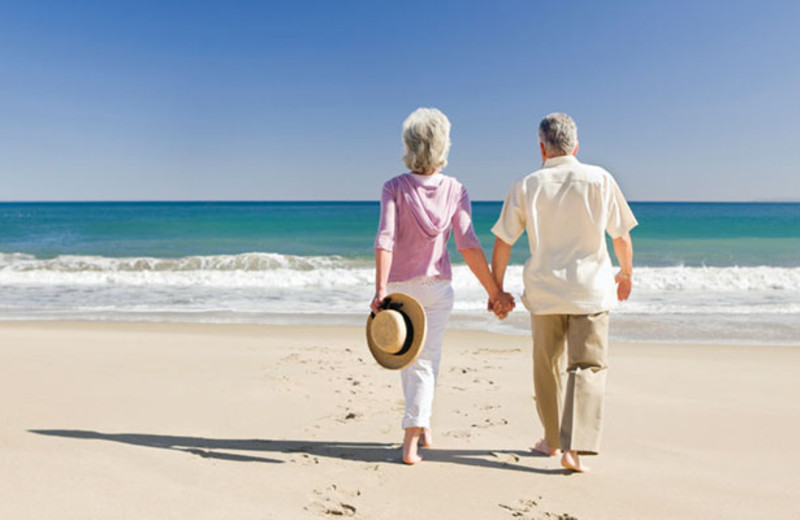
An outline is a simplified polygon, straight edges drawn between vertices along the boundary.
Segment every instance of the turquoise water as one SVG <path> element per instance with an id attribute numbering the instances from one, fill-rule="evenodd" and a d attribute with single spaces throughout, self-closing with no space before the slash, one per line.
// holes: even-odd
<path id="1" fill-rule="evenodd" d="M 263 252 L 305 256 L 339 255 L 353 259 L 371 257 L 379 210 L 375 202 L 158 202 L 150 203 L 0 203 L 0 252 L 29 254 L 39 258 L 52 258 L 62 255 L 88 255 L 114 258 L 143 256 L 173 258 L 194 255 L 213 255 Z M 800 204 L 704 203 L 631 203 L 640 224 L 634 231 L 637 265 L 655 267 L 678 266 L 800 266 Z M 490 251 L 494 239 L 490 231 L 502 204 L 498 202 L 474 202 L 473 207 L 475 228 L 486 251 Z M 515 247 L 513 261 L 523 262 L 527 253 L 524 237 Z"/>
<path id="2" fill-rule="evenodd" d="M 145 203 L 2 203 L 0 211 L 0 319 L 66 319 L 273 323 L 300 323 L 361 324 L 374 287 L 373 244 L 380 206 L 375 202 L 151 202 Z M 800 204 L 631 203 L 640 224 L 634 231 L 635 267 L 633 296 L 613 313 L 615 338 L 651 341 L 715 341 L 800 344 Z M 455 251 L 451 251 L 456 299 L 452 326 L 517 333 L 528 333 L 527 313 L 517 312 L 501 324 L 485 313 L 485 294 Z M 475 227 L 488 256 L 494 240 L 490 230 L 501 208 L 500 202 L 475 202 L 473 208 Z M 514 248 L 505 287 L 518 297 L 523 291 L 521 270 L 528 253 L 524 236 Z"/>
<path id="3" fill-rule="evenodd" d="M 632 233 L 635 240 L 636 264 L 646 266 L 772 266 L 793 267 L 800 266 L 800 203 L 633 203 L 632 207 L 640 224 Z"/>

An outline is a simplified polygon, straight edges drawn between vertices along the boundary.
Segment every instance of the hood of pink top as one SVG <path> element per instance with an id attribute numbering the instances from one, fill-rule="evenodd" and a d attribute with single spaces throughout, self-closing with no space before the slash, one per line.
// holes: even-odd
<path id="1" fill-rule="evenodd" d="M 430 238 L 434 238 L 446 230 L 449 226 L 458 204 L 460 196 L 457 182 L 451 177 L 443 176 L 442 182 L 435 186 L 427 186 L 416 181 L 410 173 L 400 176 L 400 190 L 419 228 Z"/>

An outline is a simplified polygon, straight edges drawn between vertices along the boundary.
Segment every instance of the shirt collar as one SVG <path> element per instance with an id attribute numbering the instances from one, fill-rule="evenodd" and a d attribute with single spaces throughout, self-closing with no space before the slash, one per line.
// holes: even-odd
<path id="1" fill-rule="evenodd" d="M 411 177 L 418 183 L 424 186 L 439 186 L 443 179 L 443 175 L 439 172 L 429 175 L 418 174 L 413 172 L 410 172 Z"/>
<path id="2" fill-rule="evenodd" d="M 578 164 L 579 162 L 577 158 L 573 155 L 563 155 L 565 156 L 560 156 L 549 158 L 545 161 L 543 167 L 552 167 L 567 164 Z"/>

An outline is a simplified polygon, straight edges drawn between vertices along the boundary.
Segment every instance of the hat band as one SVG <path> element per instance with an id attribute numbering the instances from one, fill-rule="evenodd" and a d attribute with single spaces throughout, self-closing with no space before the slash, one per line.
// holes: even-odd
<path id="1" fill-rule="evenodd" d="M 408 352 L 411 347 L 413 342 L 414 332 L 414 328 L 412 323 L 409 317 L 404 313 L 398 309 L 398 311 L 403 318 L 406 326 L 406 336 L 404 344 L 402 348 L 398 352 L 392 355 L 401 356 Z"/>

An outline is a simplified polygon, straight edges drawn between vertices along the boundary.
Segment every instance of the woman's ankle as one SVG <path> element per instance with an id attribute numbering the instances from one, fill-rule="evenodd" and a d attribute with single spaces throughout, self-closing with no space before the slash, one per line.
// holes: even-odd
<path id="1" fill-rule="evenodd" d="M 402 453 L 403 462 L 407 464 L 415 464 L 423 459 L 418 455 L 417 451 L 419 439 L 423 429 L 418 427 L 405 428 L 405 433 L 403 445 L 403 455 Z"/>

